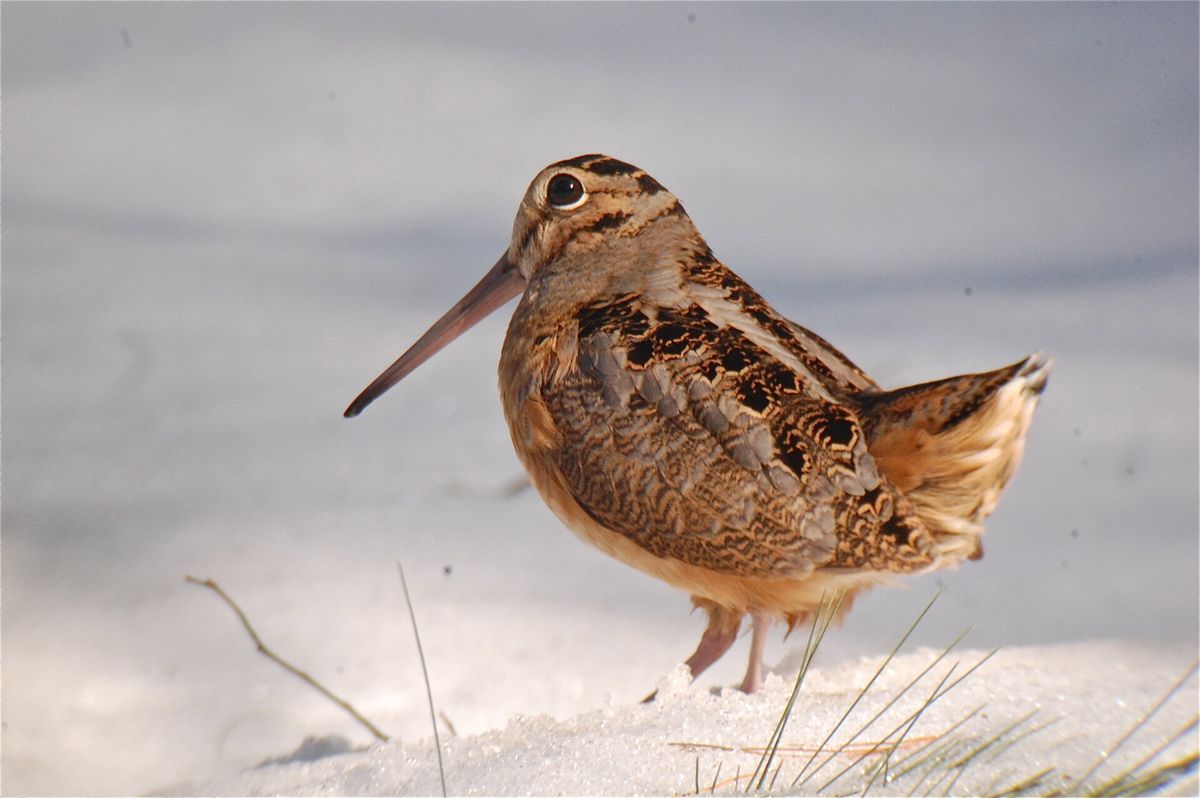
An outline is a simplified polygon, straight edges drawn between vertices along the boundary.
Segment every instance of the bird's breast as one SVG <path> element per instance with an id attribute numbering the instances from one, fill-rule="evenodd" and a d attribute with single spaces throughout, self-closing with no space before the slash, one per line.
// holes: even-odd
<path id="1" fill-rule="evenodd" d="M 521 299 L 511 320 L 502 346 L 499 367 L 499 384 L 503 407 L 518 454 L 524 459 L 526 453 L 542 452 L 561 444 L 561 437 L 542 402 L 544 390 L 578 369 L 579 325 L 573 313 L 566 311 L 550 312 L 532 302 L 528 291 Z"/>

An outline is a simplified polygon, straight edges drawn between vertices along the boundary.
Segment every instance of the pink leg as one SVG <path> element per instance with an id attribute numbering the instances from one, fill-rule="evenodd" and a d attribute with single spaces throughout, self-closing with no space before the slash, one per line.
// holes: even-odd
<path id="1" fill-rule="evenodd" d="M 740 625 L 742 614 L 714 605 L 706 608 L 709 615 L 709 621 L 696 650 L 685 662 L 694 679 L 715 662 L 728 650 L 736 639 Z M 650 702 L 656 697 L 657 691 L 644 698 L 642 703 Z"/>
<path id="2" fill-rule="evenodd" d="M 719 607 L 713 607 L 709 612 L 709 621 L 696 650 L 686 662 L 694 679 L 720 658 L 731 646 L 735 640 L 741 623 L 741 614 Z"/>
<path id="3" fill-rule="evenodd" d="M 741 687 L 742 691 L 749 694 L 757 692 L 761 687 L 763 679 L 762 668 L 762 659 L 765 648 L 767 634 L 773 622 L 773 616 L 763 613 L 752 613 L 753 626 L 750 656 L 747 670 Z"/>

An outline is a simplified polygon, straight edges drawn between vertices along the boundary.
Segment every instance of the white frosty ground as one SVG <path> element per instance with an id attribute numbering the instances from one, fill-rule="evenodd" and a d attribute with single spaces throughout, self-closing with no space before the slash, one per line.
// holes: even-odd
<path id="1" fill-rule="evenodd" d="M 628 782 L 633 790 L 684 789 L 695 757 L 661 751 L 672 740 L 761 745 L 781 704 L 777 694 L 738 735 L 691 731 L 632 705 L 697 643 L 703 619 L 688 615 L 686 597 L 604 557 L 572 538 L 531 491 L 505 496 L 519 471 L 500 418 L 493 376 L 501 319 L 482 326 L 359 420 L 344 421 L 336 413 L 395 347 L 377 343 L 361 353 L 347 336 L 326 342 L 325 333 L 348 325 L 365 307 L 286 291 L 276 313 L 288 322 L 271 331 L 131 309 L 137 277 L 108 269 L 122 254 L 92 245 L 89 264 L 110 300 L 93 304 L 91 279 L 61 291 L 51 270 L 8 273 L 6 286 L 38 300 L 4 315 L 22 322 L 6 343 L 6 378 L 4 580 L 4 788 L 7 793 L 139 793 L 186 781 L 195 791 L 252 789 L 218 779 L 294 749 L 305 737 L 343 734 L 359 746 L 370 739 L 335 707 L 255 653 L 230 612 L 207 591 L 183 583 L 184 573 L 216 578 L 245 607 L 267 642 L 343 694 L 400 742 L 367 755 L 353 778 L 385 779 L 429 732 L 424 693 L 393 562 L 405 560 L 439 706 L 465 737 L 504 727 L 514 716 L 552 715 L 566 725 L 539 720 L 537 746 L 518 729 L 494 738 L 517 765 L 540 768 L 545 747 L 574 751 L 570 729 L 607 701 L 636 734 L 619 733 L 626 760 L 662 764 L 662 782 Z M 943 645 L 970 622 L 977 626 L 967 644 L 984 647 L 1119 635 L 1127 638 L 1122 692 L 1083 691 L 1078 701 L 1123 700 L 1133 717 L 1185 665 L 1182 657 L 1155 671 L 1154 637 L 1195 648 L 1194 431 L 1194 399 L 1195 378 L 1194 333 L 1175 323 L 1194 303 L 1194 277 L 1182 276 L 1041 294 L 906 295 L 884 336 L 856 332 L 844 319 L 879 318 L 891 298 L 857 295 L 790 312 L 836 333 L 864 364 L 890 364 L 884 381 L 948 372 L 1042 342 L 1060 363 L 1032 433 L 1029 458 L 990 526 L 983 561 L 867 595 L 824 643 L 822 664 L 888 648 L 941 580 L 948 589 L 914 637 L 924 645 Z M 504 785 L 462 775 L 498 767 L 477 748 L 451 749 L 453 789 L 504 790 Z M 1067 664 L 1045 663 L 1066 682 L 1120 665 L 1110 650 L 1084 648 Z M 214 268 L 181 271 L 173 291 L 200 295 L 241 279 L 235 260 L 213 279 Z M 1101 749 L 1126 725 L 1114 716 L 1074 727 L 1075 709 L 1059 730 Z M 1030 694 L 1011 658 L 989 666 L 986 681 L 1023 702 Z M 744 640 L 700 682 L 700 689 L 736 682 L 746 657 Z M 1087 319 L 1120 318 L 1126 306 L 1164 309 L 1135 327 L 1091 321 L 1088 338 L 1071 334 Z M 973 334 L 948 341 L 920 318 L 935 313 L 950 328 L 971 316 Z M 136 312 L 141 332 L 125 349 L 112 317 Z M 37 388 L 71 380 L 95 414 L 73 413 L 76 395 Z M 370 326 L 387 327 L 391 308 L 382 302 L 365 305 Z M 1013 316 L 1026 320 L 1020 341 L 997 344 Z M 72 376 L 60 339 L 87 354 Z M 778 661 L 797 643 L 769 640 L 768 662 Z M 917 372 L 906 349 L 942 354 Z M 229 299 L 249 319 L 256 289 Z M 1131 376 L 1127 383 L 1105 385 L 1103 365 Z M 423 322 L 411 319 L 395 337 L 405 341 Z M 321 312 L 338 317 L 308 327 Z"/>
<path id="2" fill-rule="evenodd" d="M 1031 661 L 1056 678 L 1104 681 L 1105 691 L 1079 691 L 1068 717 L 1045 732 L 1102 748 L 1131 716 L 1184 664 L 1160 656 L 1160 641 L 1195 650 L 1198 612 L 1196 5 L 1192 4 L 13 4 L 3 5 L 3 793 L 131 794 L 186 783 L 198 789 L 237 790 L 236 775 L 311 738 L 371 739 L 338 709 L 255 653 L 229 610 L 183 576 L 214 577 L 244 606 L 267 642 L 352 701 L 398 740 L 397 746 L 315 765 L 340 789 L 361 784 L 432 791 L 424 692 L 394 562 L 405 561 L 439 706 L 463 736 L 450 745 L 451 788 L 571 790 L 625 766 L 657 770 L 656 781 L 625 779 L 629 790 L 687 790 L 697 755 L 668 745 L 681 740 L 760 745 L 780 707 L 779 695 L 719 702 L 746 725 L 712 728 L 706 689 L 740 679 L 745 640 L 686 696 L 645 709 L 635 702 L 695 646 L 703 624 L 682 595 L 579 544 L 520 480 L 494 388 L 505 311 L 481 325 L 352 422 L 339 417 L 347 402 L 471 284 L 506 246 L 515 205 L 531 176 L 549 161 L 599 149 L 643 166 L 679 196 L 716 252 L 783 312 L 829 339 L 887 386 L 1000 366 L 1040 348 L 1057 360 L 1020 472 L 989 523 L 984 560 L 866 595 L 822 647 L 820 690 L 850 690 L 856 680 L 837 663 L 886 651 L 940 583 L 946 589 L 912 643 L 938 647 L 973 622 L 969 646 L 1007 651 L 973 682 L 1016 716 L 1058 692 L 1027 689 Z M 599 728 L 607 705 L 619 757 L 573 729 Z M 701 777 L 729 776 L 737 755 L 704 751 Z M 791 732 L 804 740 L 825 708 L 804 702 Z M 1100 639 L 1126 642 L 1064 651 L 1018 647 Z M 766 661 L 795 657 L 776 631 Z M 276 788 L 301 790 L 306 773 L 290 770 Z M 576 751 L 604 767 L 571 770 Z M 508 727 L 512 717 L 553 716 Z"/>
<path id="3" fill-rule="evenodd" d="M 1195 752 L 1194 733 L 1156 750 L 1195 721 L 1196 679 L 1191 677 L 1123 746 L 1113 748 L 1190 668 L 1186 651 L 1113 643 L 1092 643 L 1020 648 L 1000 652 L 922 712 L 901 737 L 894 736 L 942 684 L 949 684 L 987 655 L 981 650 L 954 651 L 939 661 L 939 651 L 927 648 L 893 660 L 814 760 L 814 754 L 879 668 L 883 658 L 867 658 L 809 672 L 779 747 L 769 780 L 780 791 L 844 794 L 870 788 L 870 794 L 998 794 L 1019 786 L 1021 792 L 1068 791 L 1091 772 L 1082 789 L 1109 782 L 1151 757 L 1154 763 L 1173 762 Z M 700 791 L 731 795 L 745 789 L 791 691 L 795 660 L 780 668 L 787 680 L 772 673 L 762 693 L 748 697 L 735 689 L 709 690 L 690 685 L 682 667 L 665 680 L 659 701 L 652 705 L 615 704 L 567 719 L 517 716 L 499 730 L 442 741 L 447 787 L 451 794 L 496 795 L 669 795 Z M 380 745 L 311 762 L 261 765 L 228 782 L 178 784 L 164 791 L 178 793 L 336 795 L 434 794 L 441 789 L 431 741 L 425 740 Z M 889 762 L 892 779 L 873 778 L 882 755 L 863 757 L 880 740 L 903 740 Z M 1195 775 L 1174 780 L 1168 794 L 1195 794 Z"/>

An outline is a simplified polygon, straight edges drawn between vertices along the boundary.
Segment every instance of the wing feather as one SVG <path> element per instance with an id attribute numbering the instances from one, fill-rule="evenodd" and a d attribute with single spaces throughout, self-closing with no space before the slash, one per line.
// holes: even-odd
<path id="1" fill-rule="evenodd" d="M 794 578 L 824 567 L 898 571 L 926 568 L 937 555 L 906 499 L 878 474 L 854 409 L 831 401 L 737 328 L 712 320 L 701 305 L 643 313 L 637 296 L 625 296 L 581 309 L 573 326 L 576 368 L 559 369 L 541 386 L 540 399 L 555 422 L 561 440 L 551 456 L 578 504 L 593 519 L 659 557 L 672 557 L 692 565 L 744 576 Z"/>

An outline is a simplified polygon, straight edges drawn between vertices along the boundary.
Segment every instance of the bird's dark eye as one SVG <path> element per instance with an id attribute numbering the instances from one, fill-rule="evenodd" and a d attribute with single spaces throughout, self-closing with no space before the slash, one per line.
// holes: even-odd
<path id="1" fill-rule="evenodd" d="M 551 178 L 547 185 L 547 201 L 554 207 L 560 209 L 569 209 L 579 206 L 587 198 L 582 182 L 571 174 L 558 174 Z"/>

